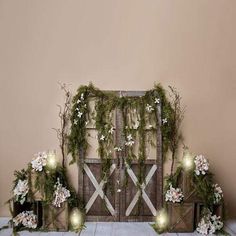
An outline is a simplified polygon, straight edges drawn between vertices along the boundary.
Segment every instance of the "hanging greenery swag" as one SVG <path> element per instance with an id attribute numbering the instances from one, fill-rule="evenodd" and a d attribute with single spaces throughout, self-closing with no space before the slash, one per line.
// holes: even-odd
<path id="1" fill-rule="evenodd" d="M 72 155 L 72 159 L 71 163 L 80 162 L 81 158 L 86 156 L 89 147 L 87 127 L 93 120 L 97 131 L 98 147 L 98 154 L 102 161 L 102 178 L 108 179 L 109 171 L 112 160 L 113 151 L 119 152 L 123 150 L 126 154 L 126 163 L 130 164 L 132 160 L 137 160 L 139 165 L 139 173 L 138 177 L 139 183 L 143 182 L 145 173 L 143 164 L 146 159 L 147 142 L 153 146 L 157 145 L 152 140 L 153 135 L 155 135 L 157 127 L 161 125 L 162 137 L 162 150 L 164 158 L 169 149 L 173 152 L 173 146 L 177 149 L 178 141 L 173 142 L 173 134 L 176 139 L 176 118 L 174 109 L 171 102 L 167 99 L 166 92 L 160 84 L 155 85 L 153 89 L 148 91 L 142 96 L 131 97 L 121 96 L 115 92 L 110 92 L 102 91 L 94 87 L 92 83 L 87 86 L 82 86 L 78 88 L 77 93 L 72 100 L 71 119 L 71 131 L 68 138 L 68 150 Z M 114 133 L 115 127 L 113 123 L 114 109 L 120 109 L 123 120 L 123 136 L 125 141 L 123 147 L 117 147 L 114 141 Z M 138 156 L 135 154 L 134 145 L 136 137 L 138 137 Z M 158 106 L 161 106 L 162 120 L 158 120 L 157 112 Z M 95 100 L 95 109 L 91 109 L 91 100 Z M 171 88 L 173 93 L 175 89 Z"/>

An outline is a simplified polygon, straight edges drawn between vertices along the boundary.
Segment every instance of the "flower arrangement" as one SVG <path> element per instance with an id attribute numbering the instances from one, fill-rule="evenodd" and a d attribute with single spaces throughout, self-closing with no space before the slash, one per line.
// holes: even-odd
<path id="1" fill-rule="evenodd" d="M 69 189 L 68 191 L 65 187 L 64 188 L 60 182 L 59 178 L 58 177 L 57 182 L 54 186 L 55 189 L 54 194 L 54 199 L 52 204 L 56 207 L 61 207 L 61 204 L 67 200 L 71 195 Z"/>
<path id="2" fill-rule="evenodd" d="M 27 228 L 30 228 L 35 229 L 37 226 L 37 218 L 35 214 L 33 214 L 33 211 L 24 211 L 20 213 L 15 217 L 13 219 L 14 226 L 18 226 L 22 225 Z"/>
<path id="3" fill-rule="evenodd" d="M 32 168 L 33 170 L 41 172 L 42 171 L 44 166 L 46 166 L 47 162 L 47 156 L 46 152 L 40 152 L 36 154 L 35 155 L 35 156 L 31 162 Z"/>
<path id="4" fill-rule="evenodd" d="M 203 235 L 211 235 L 220 230 L 223 228 L 223 223 L 220 219 L 220 216 L 212 215 L 212 213 L 208 210 L 207 214 L 202 217 L 199 223 L 197 228 L 197 232 Z"/>
<path id="5" fill-rule="evenodd" d="M 207 172 L 209 168 L 209 163 L 207 159 L 202 155 L 198 155 L 194 158 L 195 168 L 195 174 L 198 175 L 205 175 Z"/>
<path id="6" fill-rule="evenodd" d="M 13 195 L 14 195 L 16 201 L 21 203 L 22 205 L 25 202 L 27 194 L 29 190 L 28 181 L 27 179 L 23 180 L 21 180 L 19 179 L 16 186 L 15 187 L 13 191 Z"/>
<path id="7" fill-rule="evenodd" d="M 184 197 L 184 196 L 180 188 L 176 188 L 172 187 L 172 183 L 171 185 L 170 183 L 169 188 L 166 193 L 165 196 L 165 201 L 169 201 L 174 203 L 178 203 L 182 201 Z"/>

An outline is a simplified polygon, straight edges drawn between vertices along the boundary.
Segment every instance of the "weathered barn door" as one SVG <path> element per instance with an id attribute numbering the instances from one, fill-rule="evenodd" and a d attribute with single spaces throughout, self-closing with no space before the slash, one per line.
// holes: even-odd
<path id="1" fill-rule="evenodd" d="M 159 124 L 156 129 L 155 142 L 155 152 L 151 152 L 149 156 L 143 164 L 146 168 L 143 168 L 145 178 L 142 183 L 138 182 L 139 165 L 138 161 L 134 160 L 130 163 L 127 162 L 127 154 L 125 150 L 115 152 L 112 160 L 112 164 L 110 168 L 110 173 L 109 182 L 112 183 L 112 191 L 107 191 L 103 188 L 106 186 L 105 180 L 101 179 L 101 160 L 97 157 L 90 158 L 86 157 L 82 158 L 79 170 L 79 193 L 83 200 L 84 200 L 86 212 L 86 221 L 152 221 L 154 216 L 156 215 L 156 211 L 162 207 L 163 189 L 162 145 L 161 128 Z M 123 128 L 123 121 L 121 112 L 118 108 L 115 112 L 115 142 L 118 147 L 124 146 L 124 136 L 122 132 Z M 117 91 L 118 95 L 123 96 L 136 97 L 143 96 L 145 92 L 127 91 Z M 159 102 L 157 105 L 157 117 L 161 122 L 161 106 Z M 94 128 L 90 127 L 91 131 Z M 149 132 L 148 128 L 146 132 Z"/>

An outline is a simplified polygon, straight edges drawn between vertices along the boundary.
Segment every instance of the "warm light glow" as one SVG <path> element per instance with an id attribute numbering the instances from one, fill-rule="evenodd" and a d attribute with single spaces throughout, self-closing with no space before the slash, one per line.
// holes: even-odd
<path id="1" fill-rule="evenodd" d="M 168 222 L 168 217 L 167 212 L 163 209 L 157 213 L 156 220 L 156 224 L 159 229 L 163 229 L 167 228 L 168 224 L 169 220 Z"/>
<path id="2" fill-rule="evenodd" d="M 79 230 L 83 224 L 83 216 L 81 212 L 78 208 L 74 208 L 71 213 L 70 218 L 70 222 L 73 229 L 74 230 Z"/>
<path id="3" fill-rule="evenodd" d="M 194 166 L 194 162 L 193 157 L 187 150 L 186 153 L 184 155 L 182 163 L 184 170 L 188 171 L 192 169 Z"/>
<path id="4" fill-rule="evenodd" d="M 49 153 L 48 151 L 47 160 L 47 166 L 51 169 L 56 169 L 57 166 L 57 162 L 56 155 L 55 151 L 50 151 Z"/>

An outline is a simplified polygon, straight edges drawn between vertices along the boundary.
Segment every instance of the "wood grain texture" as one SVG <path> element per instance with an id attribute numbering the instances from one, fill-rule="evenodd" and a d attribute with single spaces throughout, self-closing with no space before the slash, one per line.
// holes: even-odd
<path id="1" fill-rule="evenodd" d="M 109 179 L 113 187 L 113 193 L 106 192 L 104 195 L 101 192 L 104 185 L 101 181 L 101 161 L 99 157 L 89 158 L 83 156 L 83 150 L 80 150 L 79 171 L 79 184 L 78 188 L 80 197 L 84 200 L 85 205 L 87 205 L 87 221 L 95 220 L 100 221 L 152 221 L 154 216 L 156 215 L 156 211 L 162 207 L 163 203 L 163 164 L 162 149 L 161 120 L 161 104 L 157 104 L 157 116 L 156 150 L 154 160 L 145 160 L 146 176 L 154 165 L 155 167 L 155 172 L 147 182 L 147 184 L 143 183 L 142 190 L 142 198 L 137 185 L 138 165 L 138 161 L 134 160 L 131 164 L 130 169 L 135 179 L 130 177 L 130 174 L 127 180 L 125 175 L 127 167 L 125 165 L 126 151 L 117 152 L 113 154 L 114 158 L 112 162 L 117 164 L 116 169 L 111 175 Z M 115 146 L 121 147 L 124 146 L 125 140 L 123 133 L 123 119 L 121 110 L 117 109 L 115 111 Z M 118 96 L 137 97 L 145 95 L 145 91 L 111 91 L 116 93 Z M 126 179 L 129 183 L 125 186 L 124 186 Z M 84 163 L 88 168 L 84 169 Z M 91 172 L 89 174 L 88 167 Z"/>

